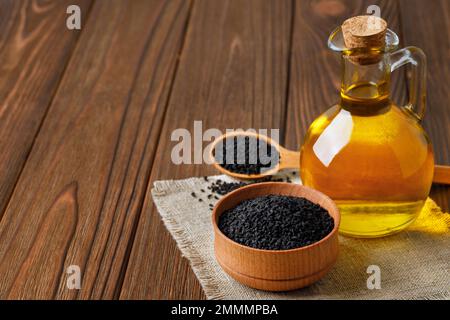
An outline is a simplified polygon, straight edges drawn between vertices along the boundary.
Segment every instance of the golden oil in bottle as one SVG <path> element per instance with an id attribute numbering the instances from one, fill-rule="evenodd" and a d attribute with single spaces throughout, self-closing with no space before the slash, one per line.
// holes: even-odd
<path id="1" fill-rule="evenodd" d="M 350 93 L 342 95 L 341 105 L 333 107 L 315 121 L 310 128 L 301 151 L 301 176 L 304 184 L 323 192 L 336 201 L 341 211 L 341 233 L 361 237 L 375 237 L 393 233 L 403 229 L 415 219 L 422 208 L 429 191 L 433 172 L 433 155 L 431 146 L 424 132 L 414 117 L 392 103 L 387 97 L 378 95 L 379 89 L 376 85 L 366 83 L 353 86 Z"/>
<path id="2" fill-rule="evenodd" d="M 387 235 L 403 229 L 417 217 L 429 192 L 433 171 L 433 156 L 431 146 L 417 119 L 391 102 L 386 94 L 383 82 L 380 86 L 370 83 L 351 85 L 348 91 L 342 92 L 341 104 L 335 106 L 314 121 L 310 128 L 301 151 L 301 176 L 304 184 L 323 192 L 336 201 L 341 211 L 341 233 L 353 236 L 372 237 Z"/>
<path id="3" fill-rule="evenodd" d="M 331 108 L 313 122 L 306 135 L 301 150 L 300 168 L 302 183 L 323 192 L 337 202 L 341 212 L 340 232 L 346 235 L 361 237 L 376 237 L 391 234 L 403 229 L 417 217 L 427 198 L 432 182 L 434 166 L 433 152 L 429 139 L 420 124 L 425 108 L 426 57 L 419 48 L 411 47 L 395 51 L 399 42 L 397 35 L 387 28 L 387 23 L 382 19 L 369 16 L 360 16 L 349 19 L 329 37 L 329 47 L 333 50 L 341 53 L 342 63 L 341 99 L 339 103 Z M 390 76 L 392 71 L 407 63 L 413 64 L 409 101 L 406 107 L 398 107 L 389 99 Z"/>

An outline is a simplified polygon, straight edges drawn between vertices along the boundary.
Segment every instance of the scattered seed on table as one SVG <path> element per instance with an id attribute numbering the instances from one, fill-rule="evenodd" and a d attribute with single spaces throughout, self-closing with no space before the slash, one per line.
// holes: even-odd
<path id="1" fill-rule="evenodd" d="M 204 193 L 206 191 L 204 189 L 200 189 L 200 191 Z"/>
<path id="2" fill-rule="evenodd" d="M 192 197 L 196 198 L 196 196 L 195 192 L 192 192 L 191 195 Z"/>
<path id="3" fill-rule="evenodd" d="M 209 177 L 205 176 L 203 177 L 204 181 L 208 182 L 208 178 Z"/>
<path id="4" fill-rule="evenodd" d="M 200 202 L 204 201 L 200 198 L 197 200 Z"/>

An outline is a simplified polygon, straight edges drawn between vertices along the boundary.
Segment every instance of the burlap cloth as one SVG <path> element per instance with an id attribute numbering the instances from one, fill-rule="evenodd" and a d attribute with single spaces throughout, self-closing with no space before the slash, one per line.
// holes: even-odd
<path id="1" fill-rule="evenodd" d="M 274 293 L 256 290 L 240 284 L 227 275 L 216 262 L 214 255 L 210 203 L 215 203 L 215 199 L 209 200 L 201 189 L 207 190 L 209 183 L 202 178 L 192 178 L 184 180 L 156 181 L 152 192 L 154 201 L 165 225 L 177 243 L 182 253 L 189 261 L 208 299 L 446 299 L 450 299 L 450 215 L 442 212 L 432 199 L 428 199 L 420 217 L 405 231 L 393 236 L 376 239 L 354 239 L 340 236 L 340 253 L 337 263 L 330 273 L 321 280 L 307 288 L 285 293 Z M 381 273 L 381 289 L 367 289 L 367 280 L 370 275 L 366 272 L 369 265 L 379 266 Z M 224 176 L 215 176 L 207 178 L 211 181 L 215 179 L 231 180 Z M 192 191 L 203 198 L 202 202 L 191 196 Z"/>

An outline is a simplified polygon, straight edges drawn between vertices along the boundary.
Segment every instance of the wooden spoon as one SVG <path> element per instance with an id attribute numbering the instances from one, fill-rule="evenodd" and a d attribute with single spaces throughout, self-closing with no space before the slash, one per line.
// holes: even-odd
<path id="1" fill-rule="evenodd" d="M 439 184 L 443 184 L 450 185 L 450 166 L 436 165 L 435 165 L 434 169 L 434 173 L 433 182 Z"/>
<path id="2" fill-rule="evenodd" d="M 290 169 L 294 168 L 298 169 L 300 160 L 300 152 L 288 150 L 282 147 L 276 142 L 270 138 L 266 136 L 251 132 L 231 132 L 223 135 L 218 138 L 213 142 L 210 154 L 210 161 L 217 170 L 229 176 L 240 179 L 245 180 L 254 180 L 262 178 L 268 176 L 273 175 L 280 171 L 284 169 Z M 214 155 L 214 151 L 219 143 L 226 139 L 231 138 L 238 136 L 248 136 L 256 138 L 265 141 L 269 145 L 273 146 L 277 150 L 279 154 L 279 162 L 272 168 L 258 174 L 249 175 L 232 172 L 224 168 L 219 164 L 217 162 Z"/>
<path id="3" fill-rule="evenodd" d="M 232 177 L 244 180 L 254 180 L 273 175 L 284 169 L 298 169 L 300 165 L 300 152 L 286 149 L 270 138 L 264 135 L 252 132 L 233 132 L 222 135 L 213 142 L 210 154 L 211 162 L 216 169 L 222 173 Z M 275 148 L 279 154 L 279 163 L 272 168 L 259 174 L 250 175 L 237 173 L 227 170 L 218 164 L 214 156 L 214 151 L 217 145 L 224 140 L 236 136 L 250 136 L 264 141 Z M 435 165 L 434 172 L 433 182 L 440 184 L 450 184 L 450 166 Z"/>

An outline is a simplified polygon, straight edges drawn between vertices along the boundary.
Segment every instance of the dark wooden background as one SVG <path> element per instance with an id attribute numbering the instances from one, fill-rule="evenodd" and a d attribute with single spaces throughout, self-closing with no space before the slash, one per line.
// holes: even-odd
<path id="1" fill-rule="evenodd" d="M 150 189 L 155 179 L 181 178 L 216 173 L 209 167 L 192 165 L 176 166 L 170 162 L 170 133 L 177 128 L 192 128 L 194 120 L 202 120 L 204 128 L 282 128 L 282 142 L 290 148 L 297 149 L 310 122 L 336 100 L 339 86 L 339 59 L 325 47 L 329 33 L 347 17 L 365 13 L 368 4 L 379 4 L 384 17 L 401 38 L 403 45 L 415 45 L 424 49 L 428 56 L 429 106 L 424 125 L 433 142 L 437 163 L 450 165 L 450 69 L 450 0 L 387 0 L 383 1 L 333 0 L 192 0 L 96 0 L 23 1 L 0 0 L 0 298 L 120 299 L 204 298 L 204 294 L 187 261 L 183 259 L 152 204 Z M 82 9 L 82 31 L 70 31 L 65 27 L 66 7 L 77 3 Z M 81 290 L 67 290 L 65 269 L 72 264 L 80 265 L 83 277 Z M 450 204 L 449 187 L 434 186 L 430 195 L 448 212 Z M 393 95 L 396 101 L 404 101 L 406 95 L 405 72 L 397 72 Z"/>

